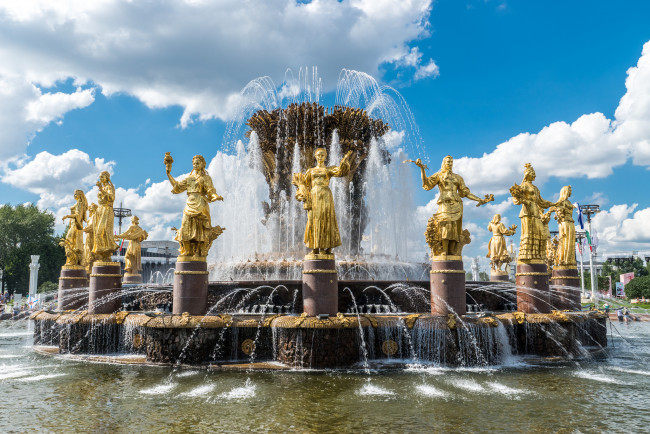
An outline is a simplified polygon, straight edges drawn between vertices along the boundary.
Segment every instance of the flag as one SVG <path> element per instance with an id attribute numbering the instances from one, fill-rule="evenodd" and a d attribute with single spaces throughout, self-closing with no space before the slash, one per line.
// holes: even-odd
<path id="1" fill-rule="evenodd" d="M 584 219 L 582 211 L 580 206 L 577 202 L 573 205 L 578 209 L 578 222 L 580 225 L 580 227 L 583 231 L 584 229 Z"/>

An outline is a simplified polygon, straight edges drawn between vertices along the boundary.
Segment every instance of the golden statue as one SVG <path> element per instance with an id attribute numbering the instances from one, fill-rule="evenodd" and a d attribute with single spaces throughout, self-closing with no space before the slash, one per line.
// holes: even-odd
<path id="1" fill-rule="evenodd" d="M 105 262 L 110 262 L 111 255 L 119 248 L 115 241 L 113 228 L 114 226 L 114 218 L 113 203 L 115 199 L 115 188 L 110 179 L 110 175 L 106 170 L 99 175 L 99 180 L 96 184 L 98 188 L 98 206 L 93 219 L 93 253 L 96 261 Z"/>
<path id="2" fill-rule="evenodd" d="M 217 200 L 222 201 L 223 197 L 217 194 L 211 178 L 206 169 L 206 162 L 203 156 L 195 155 L 192 160 L 193 169 L 187 177 L 181 181 L 175 180 L 171 174 L 173 159 L 168 151 L 163 158 L 168 178 L 173 187 L 171 193 L 178 194 L 186 191 L 188 198 L 183 213 L 182 221 L 180 230 L 173 228 L 176 232 L 174 239 L 179 242 L 179 252 L 181 256 L 190 256 L 204 261 L 213 242 L 226 229 L 219 226 L 211 226 L 209 203 Z"/>
<path id="3" fill-rule="evenodd" d="M 88 215 L 87 224 L 83 231 L 86 235 L 85 237 L 84 250 L 84 257 L 83 264 L 87 267 L 87 272 L 90 276 L 95 257 L 93 253 L 94 241 L 94 224 L 95 216 L 97 209 L 97 204 L 91 203 L 88 209 Z"/>
<path id="4" fill-rule="evenodd" d="M 463 203 L 461 198 L 467 198 L 477 202 L 477 207 L 494 200 L 493 194 L 487 195 L 482 199 L 471 193 L 461 176 L 452 172 L 453 164 L 453 158 L 448 155 L 443 159 L 440 171 L 427 178 L 426 172 L 427 166 L 423 165 L 421 159 L 404 161 L 415 163 L 421 170 L 422 185 L 424 190 L 430 190 L 438 186 L 440 193 L 437 203 L 439 209 L 429 220 L 425 236 L 434 256 L 452 256 L 461 257 L 463 246 L 471 241 L 469 237 L 469 231 L 462 228 Z"/>
<path id="5" fill-rule="evenodd" d="M 347 175 L 350 169 L 351 151 L 346 154 L 341 161 L 339 166 L 325 166 L 327 151 L 323 148 L 317 148 L 315 152 L 316 166 L 307 170 L 305 174 L 299 173 L 293 174 L 292 183 L 298 187 L 295 198 L 299 201 L 304 202 L 304 209 L 308 210 L 308 221 L 305 229 L 304 242 L 306 246 L 312 250 L 311 255 L 331 255 L 331 249 L 341 245 L 341 240 L 336 217 L 332 192 L 329 187 L 330 177 L 343 177 Z"/>
<path id="6" fill-rule="evenodd" d="M 521 183 L 513 185 L 510 189 L 514 204 L 522 206 L 519 216 L 521 219 L 521 238 L 518 261 L 526 263 L 546 263 L 547 240 L 545 236 L 545 226 L 542 221 L 543 210 L 550 207 L 555 203 L 542 199 L 539 190 L 532 182 L 536 179 L 535 171 L 529 162 L 525 166 L 524 177 Z"/>
<path id="7" fill-rule="evenodd" d="M 148 233 L 140 227 L 138 226 L 139 220 L 137 216 L 133 216 L 129 228 L 123 233 L 116 236 L 116 238 L 121 239 L 130 240 L 125 255 L 125 272 L 129 274 L 141 274 L 142 269 L 141 260 L 141 242 L 148 238 Z"/>
<path id="8" fill-rule="evenodd" d="M 553 208 L 556 214 L 555 217 L 558 222 L 559 230 L 559 243 L 555 263 L 561 266 L 576 266 L 576 257 L 575 250 L 576 236 L 573 215 L 573 205 L 568 199 L 572 193 L 571 186 L 564 186 L 561 190 L 559 200 Z"/>
<path id="9" fill-rule="evenodd" d="M 70 210 L 70 214 L 63 217 L 62 220 L 70 219 L 66 237 L 62 239 L 59 244 L 65 248 L 66 258 L 65 266 L 78 266 L 82 264 L 84 247 L 83 236 L 83 224 L 86 220 L 86 215 L 88 206 L 86 197 L 82 190 L 75 190 L 74 195 L 76 203 Z"/>
<path id="10" fill-rule="evenodd" d="M 497 273 L 497 274 L 506 272 L 502 270 L 500 266 L 509 264 L 512 259 L 508 251 L 504 236 L 510 236 L 515 233 L 517 226 L 513 225 L 508 229 L 501 221 L 501 215 L 496 213 L 488 226 L 488 231 L 492 232 L 493 235 L 488 244 L 488 254 L 485 256 L 491 259 L 490 263 L 493 272 Z"/>

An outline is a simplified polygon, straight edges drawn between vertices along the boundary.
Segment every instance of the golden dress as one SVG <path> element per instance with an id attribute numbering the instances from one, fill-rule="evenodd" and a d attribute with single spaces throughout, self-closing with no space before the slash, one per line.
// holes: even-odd
<path id="1" fill-rule="evenodd" d="M 488 253 L 486 256 L 491 259 L 493 263 L 502 262 L 506 262 L 510 260 L 510 257 L 507 248 L 506 241 L 504 235 L 510 235 L 514 234 L 514 230 L 507 229 L 501 221 L 497 223 L 490 223 L 488 226 L 488 230 L 492 232 L 493 235 L 488 244 Z"/>
<path id="2" fill-rule="evenodd" d="M 442 239 L 459 242 L 462 231 L 462 225 L 463 205 L 462 198 L 466 197 L 470 194 L 470 190 L 465 184 L 463 178 L 458 174 L 440 171 L 427 178 L 423 182 L 423 188 L 428 191 L 438 185 L 440 193 L 437 203 L 438 209 L 433 218 L 438 222 L 440 230 L 440 236 Z"/>
<path id="3" fill-rule="evenodd" d="M 576 237 L 573 215 L 573 205 L 569 200 L 565 199 L 557 204 L 555 208 L 559 229 L 559 240 L 558 257 L 556 261 L 557 265 L 576 265 L 575 243 Z"/>
<path id="4" fill-rule="evenodd" d="M 336 247 L 342 244 L 337 222 L 332 192 L 329 187 L 329 182 L 331 177 L 339 177 L 346 176 L 349 171 L 349 163 L 342 161 L 340 166 L 320 167 L 309 168 L 305 175 L 305 184 L 310 193 L 311 207 L 308 211 L 308 219 L 305 231 L 304 242 L 306 246 L 312 249 L 327 249 Z"/>
<path id="5" fill-rule="evenodd" d="M 517 196 L 513 195 L 513 204 L 522 206 L 519 216 L 521 219 L 521 239 L 518 259 L 523 260 L 543 260 L 546 258 L 547 240 L 545 232 L 545 226 L 542 222 L 541 213 L 544 209 L 551 207 L 554 203 L 542 199 L 538 188 L 529 181 L 523 181 L 519 186 L 520 193 Z"/>
<path id="6" fill-rule="evenodd" d="M 85 211 L 81 203 L 78 203 L 71 208 L 70 221 L 66 237 L 66 245 L 75 251 L 78 259 L 76 264 L 66 264 L 69 265 L 78 265 L 81 263 L 82 255 L 84 250 L 83 237 L 83 233 L 82 231 Z"/>
<path id="7" fill-rule="evenodd" d="M 93 219 L 94 235 L 94 243 L 92 251 L 100 261 L 109 261 L 112 253 L 118 249 L 114 236 L 114 218 L 113 203 L 115 199 L 115 188 L 110 182 L 100 186 L 98 196 L 98 205 Z"/>
<path id="8" fill-rule="evenodd" d="M 213 185 L 211 177 L 206 173 L 202 174 L 192 173 L 181 181 L 177 181 L 173 186 L 172 193 L 177 194 L 186 191 L 188 196 L 183 213 L 181 228 L 178 230 L 174 239 L 179 242 L 182 250 L 191 241 L 198 243 L 207 243 L 212 229 L 208 197 L 216 196 L 216 190 Z M 181 251 L 181 255 L 192 255 L 190 251 Z"/>
<path id="9" fill-rule="evenodd" d="M 90 274 L 94 260 L 93 250 L 94 244 L 94 223 L 93 223 L 95 219 L 96 207 L 92 207 L 89 209 L 89 213 L 86 226 L 83 230 L 86 234 L 84 249 L 84 264 L 87 268 L 88 275 Z"/>
<path id="10" fill-rule="evenodd" d="M 129 243 L 125 255 L 125 270 L 127 273 L 138 274 L 142 271 L 141 258 L 141 242 L 148 238 L 148 233 L 136 224 L 132 224 L 123 234 L 118 235 L 118 238 L 129 240 Z"/>

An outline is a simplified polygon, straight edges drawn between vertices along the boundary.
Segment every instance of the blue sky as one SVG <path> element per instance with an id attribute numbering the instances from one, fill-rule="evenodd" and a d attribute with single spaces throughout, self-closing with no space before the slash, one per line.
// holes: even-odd
<path id="1" fill-rule="evenodd" d="M 209 161 L 222 147 L 223 133 L 240 90 L 251 80 L 266 74 L 281 84 L 286 69 L 317 65 L 329 103 L 341 68 L 358 69 L 397 89 L 406 100 L 417 123 L 431 169 L 448 153 L 459 159 L 456 167 L 474 191 L 498 193 L 495 203 L 505 202 L 508 185 L 520 181 L 523 161 L 536 165 L 542 195 L 552 199 L 566 183 L 573 185 L 574 201 L 599 203 L 605 211 L 596 222 L 602 253 L 632 250 L 650 250 L 650 200 L 645 187 L 650 179 L 650 85 L 639 79 L 626 87 L 627 70 L 638 65 L 638 77 L 650 77 L 650 44 L 642 65 L 644 44 L 650 41 L 650 3 L 643 1 L 607 2 L 451 1 L 322 1 L 305 4 L 277 0 L 260 3 L 257 8 L 244 7 L 235 1 L 212 5 L 196 2 L 154 5 L 146 3 L 109 0 L 90 5 L 80 2 L 23 1 L 0 4 L 0 124 L 5 136 L 0 139 L 0 203 L 35 202 L 59 215 L 71 205 L 73 188 L 91 190 L 98 171 L 109 168 L 126 201 L 141 197 L 146 203 L 138 213 L 150 216 L 153 234 L 166 235 L 164 229 L 179 216 L 155 191 L 145 192 L 146 187 L 164 182 L 163 153 L 170 150 L 177 162 L 189 161 L 193 154 L 203 153 Z M 517 208 L 503 204 L 478 213 L 473 209 L 465 219 L 479 228 L 486 227 L 492 212 L 501 210 L 511 223 L 516 223 Z M 488 233 L 477 229 L 475 240 L 466 250 L 468 256 L 482 256 Z M 432 193 L 417 190 L 415 201 L 422 211 L 433 212 Z M 521 134 L 535 135 L 545 130 L 545 138 L 531 136 L 515 147 L 511 140 Z M 580 126 L 570 127 L 578 118 L 595 113 L 603 115 L 584 118 Z M 493 154 L 498 145 L 510 143 L 501 154 Z M 505 168 L 502 176 L 494 176 L 494 168 Z M 591 155 L 598 166 L 592 169 L 587 155 Z M 617 112 L 624 94 L 628 102 Z M 162 212 L 152 214 L 158 203 Z"/>

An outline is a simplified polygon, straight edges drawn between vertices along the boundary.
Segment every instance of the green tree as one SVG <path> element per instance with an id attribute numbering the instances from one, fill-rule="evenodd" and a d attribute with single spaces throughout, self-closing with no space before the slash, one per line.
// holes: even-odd
<path id="1" fill-rule="evenodd" d="M 0 267 L 3 271 L 3 283 L 5 288 L 12 292 L 19 292 L 26 293 L 29 285 L 29 264 L 31 260 L 30 255 L 40 255 L 39 283 L 57 281 L 60 269 L 65 262 L 65 250 L 58 245 L 59 238 L 54 236 L 54 216 L 49 211 L 40 211 L 34 204 L 12 206 L 7 204 L 0 207 Z"/>
<path id="2" fill-rule="evenodd" d="M 641 276 L 635 278 L 628 283 L 625 287 L 625 294 L 627 298 L 639 298 L 641 297 L 650 298 L 650 276 Z"/>

